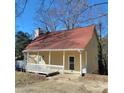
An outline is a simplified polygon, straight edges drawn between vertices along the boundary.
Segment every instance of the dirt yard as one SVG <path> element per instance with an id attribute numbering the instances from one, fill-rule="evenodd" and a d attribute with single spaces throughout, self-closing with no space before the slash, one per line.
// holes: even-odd
<path id="1" fill-rule="evenodd" d="M 79 74 L 65 74 L 62 76 L 63 75 L 58 75 L 50 77 L 43 77 L 45 76 L 30 73 L 16 72 L 16 80 L 15 82 L 16 86 L 16 90 L 15 88 L 16 93 L 108 93 L 107 91 L 108 85 L 108 81 L 107 76 L 103 76 L 92 74 L 87 74 L 83 77 L 80 77 Z"/>

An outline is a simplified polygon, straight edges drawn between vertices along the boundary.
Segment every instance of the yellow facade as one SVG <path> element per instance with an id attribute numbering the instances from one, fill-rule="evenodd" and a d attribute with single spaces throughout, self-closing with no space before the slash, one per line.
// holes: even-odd
<path id="1" fill-rule="evenodd" d="M 87 72 L 90 73 L 96 72 L 98 69 L 98 63 L 97 59 L 98 60 L 97 56 L 98 50 L 98 44 L 96 36 L 96 34 L 94 33 L 92 38 L 90 42 L 89 42 L 87 47 L 86 47 L 84 51 L 83 49 L 82 58 L 83 62 L 82 65 L 83 67 L 87 65 Z M 74 65 L 74 70 L 76 71 L 80 71 L 80 52 L 78 50 L 74 51 L 70 50 L 72 51 L 65 51 L 65 61 L 64 70 L 69 70 L 69 56 L 73 56 L 75 58 Z M 28 63 L 32 63 L 37 64 L 38 62 L 37 63 L 38 59 L 38 55 L 43 58 L 43 59 L 45 62 L 45 64 L 49 64 L 49 51 L 41 51 L 37 52 L 29 52 L 29 55 L 27 61 L 28 59 Z M 63 65 L 63 51 L 51 51 L 50 56 L 51 54 L 50 60 L 51 58 L 50 63 L 52 65 Z"/>
<path id="2" fill-rule="evenodd" d="M 65 64 L 64 68 L 65 70 L 69 70 L 69 59 L 70 55 L 72 57 L 74 57 L 74 70 L 76 71 L 80 71 L 80 53 L 77 49 L 77 51 L 65 51 Z M 39 52 L 31 52 L 29 53 L 28 62 L 31 63 L 37 63 L 38 60 L 37 59 L 38 53 L 40 57 L 41 55 L 46 64 L 49 64 L 49 52 L 47 51 L 40 51 L 42 52 L 37 53 Z M 63 51 L 51 51 L 51 59 L 50 64 L 53 65 L 63 65 Z M 84 61 L 86 61 L 85 57 L 86 59 L 85 54 L 85 52 L 83 52 L 82 57 L 83 61 L 82 65 L 84 66 L 86 62 Z"/>
<path id="3" fill-rule="evenodd" d="M 87 72 L 90 73 L 97 73 L 98 71 L 98 44 L 95 32 L 93 35 L 93 36 L 86 49 L 87 53 Z"/>

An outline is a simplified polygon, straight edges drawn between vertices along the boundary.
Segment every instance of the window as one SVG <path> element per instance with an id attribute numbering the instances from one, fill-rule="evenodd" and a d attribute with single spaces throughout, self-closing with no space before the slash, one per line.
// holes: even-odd
<path id="1" fill-rule="evenodd" d="M 69 70 L 74 70 L 74 61 L 75 61 L 74 57 L 70 56 L 72 57 L 69 57 Z"/>

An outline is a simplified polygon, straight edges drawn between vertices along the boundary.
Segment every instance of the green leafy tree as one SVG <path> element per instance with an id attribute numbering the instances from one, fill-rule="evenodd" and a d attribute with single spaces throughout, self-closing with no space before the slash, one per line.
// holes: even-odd
<path id="1" fill-rule="evenodd" d="M 103 43 L 99 42 L 98 49 L 98 62 L 99 70 L 99 74 L 104 75 L 105 69 L 105 67 L 103 57 L 103 49 L 102 44 Z"/>
<path id="2" fill-rule="evenodd" d="M 102 24 L 100 22 L 99 27 L 99 37 L 98 41 L 99 39 L 98 52 L 98 64 L 99 72 L 98 70 L 99 74 L 104 75 L 108 75 L 108 36 L 104 37 L 102 37 L 101 32 L 101 28 Z"/>
<path id="3" fill-rule="evenodd" d="M 20 31 L 16 33 L 15 40 L 16 41 L 15 46 L 15 53 L 16 59 L 23 59 L 23 53 L 22 52 L 25 48 L 31 41 L 31 35 L 30 35 L 27 33 Z"/>
<path id="4" fill-rule="evenodd" d="M 100 44 L 99 42 L 98 51 L 98 58 L 99 70 L 99 74 L 104 75 L 108 75 L 108 44 L 106 40 L 105 39 L 107 38 L 102 38 Z"/>
<path id="5" fill-rule="evenodd" d="M 103 59 L 105 67 L 105 75 L 108 75 L 108 35 L 106 35 L 103 39 Z"/>

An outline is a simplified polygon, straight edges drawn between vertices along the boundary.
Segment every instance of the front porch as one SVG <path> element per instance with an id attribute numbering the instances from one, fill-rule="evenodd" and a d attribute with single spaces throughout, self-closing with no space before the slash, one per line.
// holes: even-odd
<path id="1" fill-rule="evenodd" d="M 55 65 L 42 64 L 38 64 L 28 63 L 26 67 L 26 71 L 28 72 L 41 73 L 47 75 L 52 73 L 59 72 L 61 74 L 63 74 L 64 67 L 63 66 Z"/>
<path id="2" fill-rule="evenodd" d="M 80 73 L 78 74 L 82 75 L 82 73 L 86 73 L 87 59 L 87 52 L 83 50 L 79 49 L 68 49 L 62 50 L 64 49 L 60 50 L 58 49 L 54 50 L 56 49 L 52 50 L 54 49 L 51 49 L 47 50 L 39 50 L 35 51 L 37 50 L 31 51 L 24 51 L 25 61 L 27 62 L 26 69 L 27 72 L 31 72 L 47 74 L 54 72 L 59 72 L 60 74 L 69 73 Z M 73 65 L 71 64 L 73 63 L 70 63 L 68 58 L 70 57 L 68 56 L 73 56 L 75 57 L 74 68 L 73 70 L 69 68 L 73 68 L 69 66 Z M 34 62 L 31 61 L 35 60 L 34 61 Z"/>

